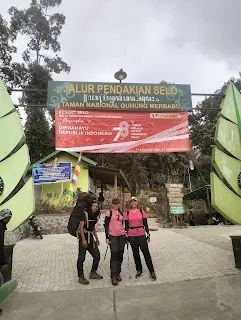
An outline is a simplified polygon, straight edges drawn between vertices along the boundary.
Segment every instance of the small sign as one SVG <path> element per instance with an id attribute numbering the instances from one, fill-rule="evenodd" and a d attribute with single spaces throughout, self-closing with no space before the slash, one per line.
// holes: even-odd
<path id="1" fill-rule="evenodd" d="M 181 194 L 182 193 L 182 189 L 180 188 L 168 188 L 168 194 L 175 194 L 173 193 L 177 194 Z"/>
<path id="2" fill-rule="evenodd" d="M 150 199 L 150 203 L 156 203 L 157 202 L 157 198 L 155 197 L 150 197 L 149 201 Z"/>
<path id="3" fill-rule="evenodd" d="M 182 201 L 180 202 L 169 202 L 169 206 L 174 207 L 179 207 L 183 206 L 183 202 Z"/>
<path id="4" fill-rule="evenodd" d="M 182 203 L 183 202 L 183 198 L 181 197 L 175 197 L 175 195 L 171 195 L 173 196 L 169 198 L 169 203 L 176 202 L 181 202 Z"/>
<path id="5" fill-rule="evenodd" d="M 172 206 L 174 207 L 170 207 L 170 213 L 173 214 L 184 214 L 184 208 L 181 206 L 174 206 L 176 207 Z"/>
<path id="6" fill-rule="evenodd" d="M 183 184 L 167 184 L 165 185 L 167 189 L 168 187 L 168 189 L 171 188 L 183 188 Z"/>
<path id="7" fill-rule="evenodd" d="M 183 198 L 184 194 L 183 193 L 175 192 L 169 192 L 168 191 L 167 196 L 169 199 L 172 198 Z"/>

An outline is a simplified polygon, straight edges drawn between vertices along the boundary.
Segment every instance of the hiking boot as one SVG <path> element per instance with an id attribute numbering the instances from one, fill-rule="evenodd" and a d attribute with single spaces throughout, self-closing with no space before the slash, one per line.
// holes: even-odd
<path id="1" fill-rule="evenodd" d="M 123 280 L 121 278 L 119 274 L 116 278 L 117 281 L 120 282 Z"/>
<path id="2" fill-rule="evenodd" d="M 138 271 L 135 277 L 138 279 L 142 274 L 142 271 Z"/>
<path id="3" fill-rule="evenodd" d="M 91 279 L 100 280 L 104 278 L 101 276 L 96 272 L 91 272 L 89 279 Z"/>
<path id="4" fill-rule="evenodd" d="M 89 283 L 89 282 L 83 275 L 79 277 L 79 283 L 83 285 L 88 285 Z"/>
<path id="5" fill-rule="evenodd" d="M 156 281 L 157 277 L 156 279 L 156 275 L 155 272 L 153 272 L 149 275 L 151 275 L 151 279 L 154 281 Z"/>
<path id="6" fill-rule="evenodd" d="M 116 279 L 115 277 L 111 279 L 112 284 L 113 286 L 117 286 L 118 284 L 118 282 L 117 277 Z"/>

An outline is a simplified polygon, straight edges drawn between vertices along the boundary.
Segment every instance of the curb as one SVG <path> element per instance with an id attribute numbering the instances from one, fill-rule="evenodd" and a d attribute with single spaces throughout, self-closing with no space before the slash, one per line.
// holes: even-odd
<path id="1" fill-rule="evenodd" d="M 1 303 L 11 294 L 14 289 L 16 289 L 18 284 L 16 280 L 11 280 L 3 284 L 0 288 L 0 303 Z"/>

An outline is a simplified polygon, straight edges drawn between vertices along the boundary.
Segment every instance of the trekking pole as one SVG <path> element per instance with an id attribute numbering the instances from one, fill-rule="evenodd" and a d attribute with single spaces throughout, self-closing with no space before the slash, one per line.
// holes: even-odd
<path id="1" fill-rule="evenodd" d="M 128 262 L 128 267 L 129 279 L 131 279 L 130 263 L 129 250 L 129 243 L 127 243 L 127 248 Z"/>
<path id="2" fill-rule="evenodd" d="M 106 258 L 107 253 L 109 246 L 108 244 L 105 252 L 104 261 Z"/>

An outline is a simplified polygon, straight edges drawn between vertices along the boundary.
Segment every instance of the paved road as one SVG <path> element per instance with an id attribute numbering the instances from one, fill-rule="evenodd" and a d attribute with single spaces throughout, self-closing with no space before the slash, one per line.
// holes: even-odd
<path id="1" fill-rule="evenodd" d="M 240 320 L 241 308 L 240 304 L 241 298 L 241 275 L 236 276 L 216 277 L 217 278 L 178 282 L 171 284 L 149 285 L 141 287 L 96 289 L 79 291 L 67 291 L 36 293 L 23 293 L 15 292 L 10 297 L 3 305 L 4 310 L 1 320 L 24 320 L 28 319 L 55 320 L 64 320 L 68 319 L 75 320 L 133 320 L 137 319 L 142 320 L 210 320 Z"/>
<path id="2" fill-rule="evenodd" d="M 99 271 L 104 277 L 103 281 L 91 281 L 89 287 L 82 286 L 77 283 L 76 270 L 77 244 L 75 239 L 68 235 L 53 235 L 45 236 L 43 240 L 25 239 L 17 244 L 14 251 L 14 257 L 13 278 L 19 280 L 19 287 L 3 305 L 4 313 L 2 319 L 20 320 L 31 319 L 36 315 L 43 320 L 47 319 L 58 320 L 70 318 L 71 320 L 80 319 L 96 320 L 101 319 L 110 320 L 138 319 L 199 320 L 219 319 L 239 320 L 241 312 L 241 273 L 234 266 L 233 255 L 229 237 L 230 234 L 241 234 L 241 227 L 208 227 L 206 228 L 192 228 L 180 230 L 172 230 L 160 229 L 152 234 L 152 239 L 150 247 L 158 279 L 154 284 L 150 279 L 146 267 L 144 267 L 144 275 L 138 280 L 134 279 L 135 272 L 134 263 L 130 251 L 131 263 L 131 280 L 128 276 L 127 251 L 125 255 L 122 274 L 123 282 L 116 289 L 111 286 L 109 276 L 109 251 L 106 262 L 103 258 L 106 247 L 104 243 L 104 234 L 100 233 L 101 243 L 100 249 L 102 258 Z M 88 254 L 85 267 L 87 275 L 91 267 L 91 259 Z"/>
<path id="3" fill-rule="evenodd" d="M 233 250 L 232 249 L 232 245 L 229 236 L 232 235 L 241 235 L 241 230 L 240 226 L 204 226 L 202 227 L 193 227 L 185 229 L 173 229 L 173 232 L 175 232 L 179 234 L 187 237 L 193 240 L 219 248 L 229 251 Z"/>
<path id="4" fill-rule="evenodd" d="M 233 256 L 227 232 L 233 233 L 234 228 L 224 229 L 211 228 L 207 229 L 203 228 L 203 230 L 195 229 L 199 232 L 204 232 L 205 241 L 214 238 L 216 233 L 216 242 L 224 234 L 222 239 L 225 243 L 224 250 L 218 246 L 214 247 L 213 245 L 195 240 L 190 235 L 196 232 L 191 229 L 181 230 L 182 234 L 164 229 L 159 229 L 159 231 L 152 232 L 150 248 L 158 280 L 156 283 L 165 283 L 178 281 L 198 279 L 210 277 L 234 274 L 238 273 L 234 266 Z M 78 284 L 76 274 L 77 243 L 75 238 L 67 234 L 63 235 L 53 235 L 45 236 L 43 240 L 35 239 L 26 239 L 19 242 L 14 250 L 14 257 L 13 278 L 18 280 L 19 283 L 18 292 L 38 292 L 68 290 L 81 290 L 86 288 Z M 134 279 L 135 271 L 131 250 L 129 249 L 131 264 L 131 273 L 132 279 L 130 280 L 128 274 L 127 251 L 126 249 L 122 272 L 123 281 L 121 287 L 127 287 L 152 284 L 147 270 L 144 266 L 144 275 L 138 280 Z M 111 287 L 109 276 L 109 256 L 110 252 L 108 252 L 106 261 L 103 259 L 106 248 L 104 238 L 104 234 L 100 233 L 101 244 L 100 249 L 102 258 L 99 269 L 99 273 L 105 277 L 103 281 L 92 280 L 87 287 L 87 289 Z M 92 259 L 88 253 L 84 269 L 87 277 L 92 265 Z M 239 227 L 235 232 L 241 231 Z M 225 247 L 229 245 L 229 250 Z"/>

